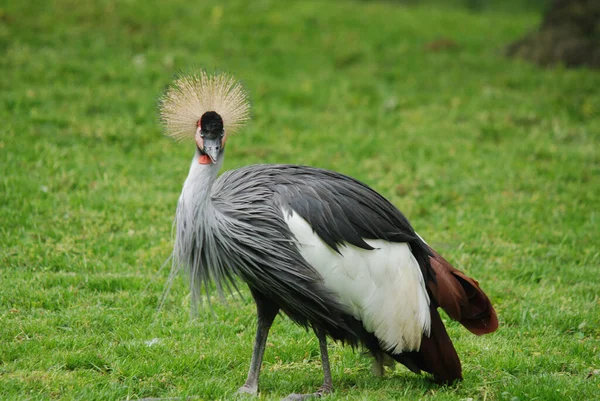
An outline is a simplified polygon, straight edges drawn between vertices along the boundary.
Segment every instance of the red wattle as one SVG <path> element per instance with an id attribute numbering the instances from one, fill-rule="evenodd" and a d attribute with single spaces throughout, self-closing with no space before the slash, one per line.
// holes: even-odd
<path id="1" fill-rule="evenodd" d="M 205 154 L 203 154 L 198 157 L 198 163 L 201 164 L 210 164 L 211 162 L 211 160 L 209 156 Z"/>

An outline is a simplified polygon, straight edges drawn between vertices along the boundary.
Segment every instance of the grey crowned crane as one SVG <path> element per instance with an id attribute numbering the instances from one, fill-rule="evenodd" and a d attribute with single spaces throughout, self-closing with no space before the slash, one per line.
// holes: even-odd
<path id="1" fill-rule="evenodd" d="M 462 379 L 461 364 L 438 312 L 438 306 L 476 335 L 493 332 L 498 326 L 497 316 L 489 300 L 476 281 L 453 267 L 429 246 L 413 229 L 404 215 L 380 194 L 361 182 L 336 172 L 299 165 L 269 164 L 253 165 L 225 172 L 217 178 L 230 134 L 249 118 L 249 106 L 244 88 L 229 75 L 200 73 L 181 77 L 167 90 L 161 102 L 161 117 L 168 135 L 178 139 L 195 138 L 195 154 L 177 206 L 173 273 L 184 267 L 189 273 L 192 294 L 197 301 L 202 286 L 214 282 L 219 290 L 235 288 L 237 277 L 247 284 L 256 304 L 258 320 L 255 342 L 246 383 L 237 391 L 254 394 L 258 393 L 259 375 L 269 329 L 278 313 L 282 312 L 299 325 L 313 329 L 319 341 L 324 378 L 323 385 L 313 394 L 291 394 L 287 400 L 301 400 L 333 391 L 326 338 L 366 348 L 374 358 L 373 371 L 382 375 L 384 363 L 398 361 L 415 373 L 430 372 L 437 383 L 448 383 Z"/>

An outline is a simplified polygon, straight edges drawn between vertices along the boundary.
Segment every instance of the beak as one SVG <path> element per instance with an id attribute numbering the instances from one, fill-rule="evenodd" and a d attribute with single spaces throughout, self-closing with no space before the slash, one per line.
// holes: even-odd
<path id="1" fill-rule="evenodd" d="M 213 164 L 217 163 L 218 156 L 220 152 L 221 148 L 221 138 L 210 139 L 205 137 L 204 140 L 204 145 L 203 152 L 207 154 L 210 158 Z"/>

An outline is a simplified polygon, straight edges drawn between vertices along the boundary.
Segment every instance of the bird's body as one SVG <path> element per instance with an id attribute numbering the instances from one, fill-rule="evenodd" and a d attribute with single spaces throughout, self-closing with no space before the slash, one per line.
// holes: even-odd
<path id="1" fill-rule="evenodd" d="M 422 253 L 423 247 L 416 233 L 410 232 L 401 213 L 375 192 L 356 181 L 338 173 L 304 166 L 282 165 L 255 165 L 227 172 L 214 182 L 210 197 L 204 199 L 203 210 L 198 209 L 199 191 L 210 182 L 212 165 L 201 167 L 194 161 L 179 202 L 177 216 L 178 228 L 190 223 L 198 229 L 187 231 L 194 236 L 189 239 L 183 230 L 178 230 L 176 247 L 178 259 L 194 267 L 193 277 L 211 279 L 223 286 L 235 273 L 271 302 L 275 303 L 297 322 L 306 325 L 318 324 L 332 333 L 342 330 L 346 338 L 338 338 L 356 345 L 359 341 L 356 334 L 347 330 L 345 319 L 352 317 L 361 322 L 367 331 L 375 333 L 384 347 L 397 352 L 419 349 L 422 333 L 430 333 L 429 299 L 420 267 L 407 242 L 391 242 L 392 238 L 410 239 Z M 388 221 L 387 232 L 373 222 Z M 317 228 L 313 228 L 306 220 L 312 221 Z M 205 232 L 216 227 L 214 232 Z"/>
<path id="2" fill-rule="evenodd" d="M 435 279 L 435 273 L 427 260 L 431 256 L 428 247 L 412 229 L 401 212 L 376 192 L 360 182 L 339 173 L 305 166 L 285 165 L 254 165 L 226 172 L 217 179 L 220 164 L 199 165 L 195 156 L 178 204 L 176 256 L 183 264 L 191 267 L 192 289 L 198 289 L 201 282 L 215 281 L 220 288 L 233 284 L 231 280 L 237 275 L 252 288 L 254 294 L 283 311 L 296 322 L 304 326 L 318 326 L 333 338 L 354 345 L 364 343 L 375 353 L 388 352 L 393 356 L 420 350 L 422 336 L 429 337 L 431 324 L 430 299 L 427 282 Z M 460 378 L 460 364 L 457 372 L 437 372 L 443 382 Z"/>
<path id="3" fill-rule="evenodd" d="M 356 346 L 361 344 L 370 351 L 379 365 L 391 357 L 416 372 L 423 370 L 432 373 L 437 382 L 450 382 L 462 378 L 460 362 L 437 311 L 439 305 L 474 333 L 482 334 L 496 330 L 497 320 L 493 307 L 476 282 L 452 267 L 422 240 L 399 210 L 378 193 L 359 181 L 338 173 L 311 167 L 292 165 L 255 165 L 229 171 L 217 178 L 223 158 L 226 137 L 221 116 L 213 111 L 202 111 L 196 132 L 196 151 L 177 206 L 175 256 L 176 266 L 189 269 L 192 291 L 197 296 L 201 285 L 214 281 L 219 289 L 236 285 L 236 276 L 248 285 L 257 304 L 258 324 L 255 346 L 247 382 L 240 391 L 255 393 L 268 331 L 277 313 L 282 311 L 298 324 L 313 328 L 319 339 L 325 374 L 325 385 L 313 396 L 331 391 L 331 381 L 325 336 Z M 295 399 L 304 399 L 310 395 L 298 395 Z"/>

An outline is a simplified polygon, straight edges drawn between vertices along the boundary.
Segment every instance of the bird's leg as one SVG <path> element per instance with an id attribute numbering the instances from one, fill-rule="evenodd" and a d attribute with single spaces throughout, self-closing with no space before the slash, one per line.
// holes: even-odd
<path id="1" fill-rule="evenodd" d="M 322 366 L 324 375 L 324 381 L 321 387 L 318 389 L 317 394 L 320 396 L 333 392 L 333 387 L 328 354 L 327 344 L 325 332 L 322 330 L 317 330 L 317 336 L 319 340 L 320 350 L 322 362 Z"/>
<path id="2" fill-rule="evenodd" d="M 379 377 L 383 377 L 384 375 L 384 369 L 383 356 L 381 352 L 378 352 L 374 354 L 373 355 L 374 358 L 372 362 L 371 369 L 373 375 Z"/>
<path id="3" fill-rule="evenodd" d="M 384 367 L 388 366 L 392 372 L 395 367 L 395 360 L 390 356 L 386 353 L 382 352 L 372 353 L 374 359 L 372 362 L 371 370 L 374 376 L 383 377 L 385 373 Z"/>
<path id="4" fill-rule="evenodd" d="M 258 391 L 258 383 L 266 342 L 270 328 L 279 310 L 278 306 L 264 299 L 257 292 L 251 291 L 257 306 L 257 327 L 253 352 L 247 379 L 244 385 L 238 389 L 238 393 L 244 393 L 256 395 Z"/>
<path id="5" fill-rule="evenodd" d="M 321 329 L 316 329 L 315 331 L 318 338 L 319 342 L 324 379 L 323 383 L 315 393 L 303 394 L 291 394 L 281 401 L 299 401 L 308 399 L 314 397 L 321 397 L 333 392 L 333 387 L 328 354 L 326 337 L 325 332 Z"/>

